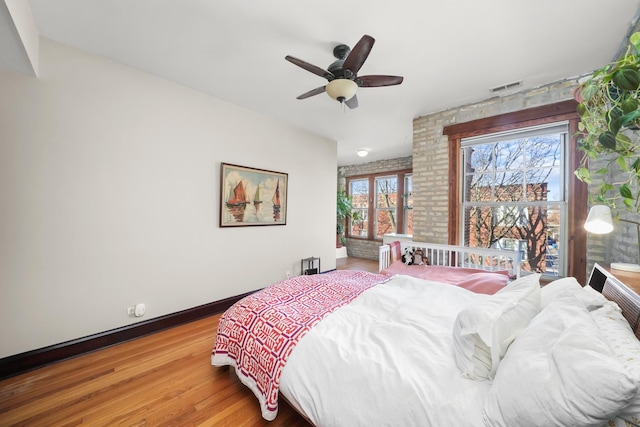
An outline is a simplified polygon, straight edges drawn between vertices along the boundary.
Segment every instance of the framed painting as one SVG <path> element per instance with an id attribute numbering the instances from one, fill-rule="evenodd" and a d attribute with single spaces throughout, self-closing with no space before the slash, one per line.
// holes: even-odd
<path id="1" fill-rule="evenodd" d="M 284 173 L 229 164 L 221 163 L 221 172 L 220 227 L 282 225 L 286 225 L 286 221 L 288 197 L 287 189 L 288 181 L 288 174 Z"/>

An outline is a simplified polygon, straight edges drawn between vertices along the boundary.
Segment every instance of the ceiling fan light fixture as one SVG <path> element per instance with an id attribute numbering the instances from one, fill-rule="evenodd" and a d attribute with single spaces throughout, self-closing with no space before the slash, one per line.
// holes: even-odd
<path id="1" fill-rule="evenodd" d="M 361 149 L 357 151 L 357 155 L 360 157 L 366 157 L 368 154 L 368 150 L 364 149 Z"/>
<path id="2" fill-rule="evenodd" d="M 327 84 L 325 89 L 327 94 L 333 99 L 340 102 L 344 102 L 350 99 L 355 95 L 358 85 L 354 81 L 347 79 L 339 78 L 341 79 L 335 79 L 331 81 Z"/>

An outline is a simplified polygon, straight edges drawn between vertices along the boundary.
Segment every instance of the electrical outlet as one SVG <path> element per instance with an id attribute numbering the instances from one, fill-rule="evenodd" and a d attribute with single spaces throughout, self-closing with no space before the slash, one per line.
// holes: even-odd
<path id="1" fill-rule="evenodd" d="M 144 315 L 146 309 L 145 304 L 141 303 L 138 304 L 137 303 L 134 309 L 134 314 L 136 317 L 140 317 Z"/>
<path id="2" fill-rule="evenodd" d="M 132 316 L 135 314 L 135 306 L 130 306 L 132 307 L 127 307 L 127 315 Z"/>

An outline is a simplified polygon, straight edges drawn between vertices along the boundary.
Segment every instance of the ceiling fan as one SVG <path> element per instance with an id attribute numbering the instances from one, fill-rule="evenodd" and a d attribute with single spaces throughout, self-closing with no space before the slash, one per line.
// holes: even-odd
<path id="1" fill-rule="evenodd" d="M 326 70 L 294 57 L 287 55 L 286 60 L 304 69 L 328 80 L 328 84 L 309 91 L 296 98 L 301 100 L 325 92 L 333 99 L 345 104 L 352 109 L 358 106 L 356 91 L 358 87 L 376 87 L 397 85 L 402 83 L 403 76 L 376 75 L 358 76 L 358 72 L 367 58 L 376 39 L 368 35 L 364 35 L 352 49 L 343 44 L 337 45 L 333 50 L 333 54 L 336 59 Z"/>

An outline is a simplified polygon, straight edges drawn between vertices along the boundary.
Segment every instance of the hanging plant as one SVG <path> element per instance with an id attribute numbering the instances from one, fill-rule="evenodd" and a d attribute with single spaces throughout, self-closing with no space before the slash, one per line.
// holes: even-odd
<path id="1" fill-rule="evenodd" d="M 589 184 L 592 182 L 592 173 L 601 176 L 601 181 L 595 194 L 590 195 L 591 202 L 603 203 L 615 208 L 617 201 L 621 199 L 624 207 L 640 214 L 640 141 L 636 132 L 640 127 L 640 31 L 630 36 L 630 43 L 625 54 L 615 62 L 609 64 L 597 71 L 576 89 L 576 98 L 579 103 L 577 108 L 580 118 L 578 129 L 578 149 L 584 153 L 579 168 L 574 172 L 578 179 Z M 587 166 L 590 159 L 597 159 L 607 155 L 607 166 L 591 172 Z M 622 173 L 614 175 L 621 180 L 614 182 L 609 178 L 612 171 Z"/>

